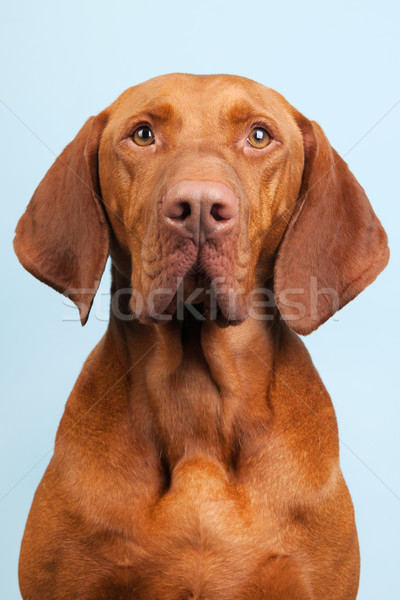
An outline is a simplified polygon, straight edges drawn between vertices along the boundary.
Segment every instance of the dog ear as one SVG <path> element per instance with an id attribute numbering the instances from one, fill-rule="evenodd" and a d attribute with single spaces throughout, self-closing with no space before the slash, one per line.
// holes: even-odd
<path id="1" fill-rule="evenodd" d="M 274 291 L 277 305 L 281 314 L 295 332 L 307 335 L 317 328 L 370 284 L 385 267 L 389 257 L 386 234 L 374 212 L 365 193 L 343 160 L 330 145 L 321 128 L 296 112 L 296 118 L 303 136 L 305 159 L 302 183 L 298 199 L 280 245 L 274 266 Z"/>
<path id="2" fill-rule="evenodd" d="M 107 113 L 103 112 L 87 121 L 72 142 L 68 145 L 50 168 L 36 190 L 24 214 L 17 225 L 14 241 L 14 249 L 22 265 L 37 278 L 70 298 L 79 307 L 81 323 L 85 324 L 106 263 L 109 251 L 109 234 L 107 221 L 101 203 L 98 170 L 98 149 L 101 136 L 107 121 Z"/>

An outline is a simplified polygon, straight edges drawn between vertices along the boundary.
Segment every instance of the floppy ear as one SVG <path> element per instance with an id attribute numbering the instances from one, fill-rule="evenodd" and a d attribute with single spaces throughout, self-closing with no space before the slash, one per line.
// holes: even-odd
<path id="1" fill-rule="evenodd" d="M 283 317 L 294 331 L 301 334 L 309 334 L 368 286 L 386 266 L 389 256 L 386 234 L 371 206 L 365 193 L 343 160 L 330 145 L 321 128 L 298 113 L 296 118 L 303 135 L 305 158 L 302 186 L 292 217 L 285 232 L 276 258 L 274 272 L 274 291 L 277 305 Z"/>
<path id="2" fill-rule="evenodd" d="M 108 226 L 101 203 L 98 170 L 98 149 L 101 136 L 107 120 L 107 114 L 103 112 L 87 121 L 72 142 L 68 145 L 50 168 L 36 190 L 24 214 L 17 225 L 14 241 L 14 249 L 22 265 L 37 278 L 72 299 L 79 309 L 82 326 L 86 323 L 89 313 L 109 253 L 109 237 Z"/>

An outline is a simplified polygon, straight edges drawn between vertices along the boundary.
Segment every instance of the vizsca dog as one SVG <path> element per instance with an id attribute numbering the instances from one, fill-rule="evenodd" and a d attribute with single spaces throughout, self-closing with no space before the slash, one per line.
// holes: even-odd
<path id="1" fill-rule="evenodd" d="M 298 334 L 309 334 L 373 281 L 388 261 L 387 237 L 364 192 L 317 124 L 305 118 L 275 91 L 242 77 L 174 74 L 157 78 L 127 90 L 107 110 L 89 119 L 46 174 L 16 228 L 15 250 L 23 266 L 38 278 L 76 302 L 84 325 L 109 253 L 112 260 L 112 303 L 108 331 L 89 357 L 70 396 L 57 435 L 53 457 L 35 495 L 22 543 L 20 562 L 20 586 L 24 600 L 257 600 L 348 600 L 356 598 L 359 573 L 359 553 L 352 504 L 340 470 L 337 425 L 331 401 Z"/>

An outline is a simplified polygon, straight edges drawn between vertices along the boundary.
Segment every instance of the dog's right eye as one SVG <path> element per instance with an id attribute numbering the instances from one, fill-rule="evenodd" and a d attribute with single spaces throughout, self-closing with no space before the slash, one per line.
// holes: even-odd
<path id="1" fill-rule="evenodd" d="M 133 141 L 139 146 L 147 146 L 153 143 L 155 139 L 155 137 L 150 127 L 146 126 L 141 126 L 135 130 L 132 136 Z"/>

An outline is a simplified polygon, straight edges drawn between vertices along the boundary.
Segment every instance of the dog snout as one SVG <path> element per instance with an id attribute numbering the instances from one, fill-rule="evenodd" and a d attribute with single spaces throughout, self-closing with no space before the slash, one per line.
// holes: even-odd
<path id="1" fill-rule="evenodd" d="M 162 209 L 162 214 L 165 224 L 183 236 L 191 239 L 200 246 L 208 240 L 215 240 L 230 232 L 235 225 L 238 213 L 238 200 L 230 186 L 221 182 L 197 180 L 183 180 L 172 185 L 168 188 L 163 200 Z"/>

